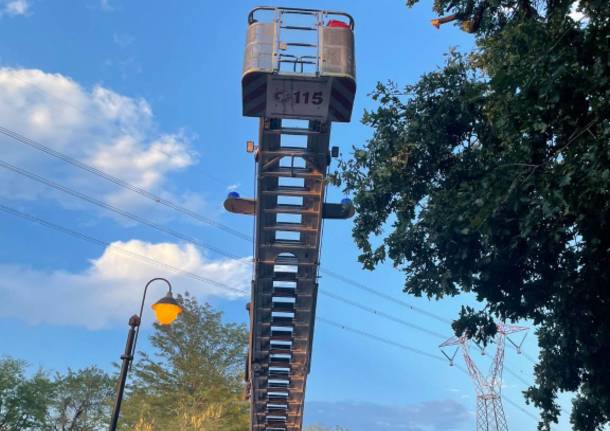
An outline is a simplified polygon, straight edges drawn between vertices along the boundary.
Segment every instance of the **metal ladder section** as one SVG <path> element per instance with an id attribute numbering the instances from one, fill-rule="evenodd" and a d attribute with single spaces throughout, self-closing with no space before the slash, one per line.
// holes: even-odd
<path id="1" fill-rule="evenodd" d="M 323 25 L 323 17 L 316 11 L 281 9 L 277 9 L 275 19 L 279 24 L 277 28 L 274 50 L 276 61 L 275 70 L 278 72 L 292 72 L 302 74 L 309 74 L 314 75 L 319 72 L 319 56 L 317 55 L 319 44 L 318 26 Z M 298 16 L 310 18 L 312 22 L 303 22 L 299 25 L 292 24 L 290 19 Z M 315 35 L 315 41 L 305 42 L 301 41 L 301 36 L 306 36 L 311 34 Z M 286 69 L 281 66 L 293 66 Z"/>
<path id="2" fill-rule="evenodd" d="M 260 125 L 259 147 L 257 154 L 256 244 L 255 257 L 255 269 L 250 310 L 251 325 L 248 376 L 252 408 L 252 430 L 281 431 L 301 431 L 306 378 L 309 372 L 314 328 L 320 237 L 325 185 L 324 181 L 330 157 L 329 150 L 330 122 L 309 121 L 305 128 L 282 127 L 282 119 L 263 119 Z M 306 147 L 285 146 L 281 138 L 288 135 L 305 135 L 307 140 Z"/>

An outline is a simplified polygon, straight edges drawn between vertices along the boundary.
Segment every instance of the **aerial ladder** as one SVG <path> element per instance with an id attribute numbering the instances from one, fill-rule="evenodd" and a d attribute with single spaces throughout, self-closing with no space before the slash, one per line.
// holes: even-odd
<path id="1" fill-rule="evenodd" d="M 249 346 L 246 367 L 247 394 L 251 403 L 251 431 L 301 431 L 306 380 L 310 371 L 317 291 L 322 221 L 326 219 L 347 219 L 355 213 L 349 198 L 337 203 L 325 203 L 326 175 L 332 156 L 338 156 L 338 148 L 329 148 L 331 122 L 350 122 L 355 93 L 354 22 L 350 15 L 340 12 L 278 7 L 256 7 L 248 16 L 247 42 L 242 80 L 243 115 L 260 118 L 258 145 L 248 140 L 247 149 L 256 159 L 256 198 L 241 198 L 237 192 L 231 192 L 223 205 L 229 212 L 255 216 L 255 250 L 251 300 L 247 306 L 250 320 Z"/>

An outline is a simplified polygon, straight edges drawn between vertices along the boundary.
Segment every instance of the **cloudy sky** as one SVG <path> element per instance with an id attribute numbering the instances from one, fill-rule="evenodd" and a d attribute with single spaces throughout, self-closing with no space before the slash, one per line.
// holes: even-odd
<path id="1" fill-rule="evenodd" d="M 253 191 L 253 161 L 244 144 L 257 136 L 257 120 L 241 116 L 240 76 L 247 14 L 256 3 L 249 0 L 222 2 L 185 1 L 173 3 L 158 1 L 84 0 L 80 1 L 0 0 L 0 321 L 0 354 L 24 358 L 34 367 L 62 370 L 95 364 L 108 370 L 121 353 L 128 317 L 136 310 L 145 281 L 158 275 L 171 278 L 177 291 L 186 291 L 224 311 L 227 320 L 246 322 L 244 307 L 249 290 L 252 220 L 225 213 L 221 204 L 229 189 L 248 195 Z M 466 299 L 430 302 L 401 294 L 402 276 L 389 265 L 371 273 L 360 269 L 348 221 L 327 222 L 323 242 L 321 292 L 313 355 L 313 366 L 308 383 L 305 423 L 346 426 L 351 431 L 398 430 L 473 430 L 474 391 L 468 377 L 442 360 L 437 346 L 450 331 L 448 322 Z M 380 79 L 407 84 L 443 62 L 443 53 L 453 46 L 471 48 L 473 38 L 448 26 L 437 32 L 430 24 L 431 4 L 427 1 L 409 11 L 400 0 L 373 1 L 285 1 L 284 5 L 346 10 L 356 19 L 358 90 L 352 123 L 333 126 L 332 142 L 348 157 L 351 146 L 363 143 L 372 132 L 358 122 L 364 109 L 374 107 L 366 96 Z M 523 402 L 521 392 L 532 379 L 532 362 L 508 349 L 505 376 L 506 412 L 511 428 L 535 429 L 534 410 Z M 382 293 L 387 299 L 369 293 L 329 273 L 336 273 Z M 535 336 L 524 343 L 529 358 L 537 356 Z M 342 199 L 339 190 L 330 190 L 330 199 Z M 481 366 L 487 369 L 489 356 L 480 356 Z M 150 348 L 142 336 L 141 349 Z"/>

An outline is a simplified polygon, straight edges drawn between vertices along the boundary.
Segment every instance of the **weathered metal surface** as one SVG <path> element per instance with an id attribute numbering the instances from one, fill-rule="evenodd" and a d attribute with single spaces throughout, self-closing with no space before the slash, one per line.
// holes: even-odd
<path id="1" fill-rule="evenodd" d="M 305 161 L 305 166 L 299 169 L 299 176 L 302 180 L 302 186 L 283 186 L 283 180 L 295 178 L 287 166 L 281 166 L 283 154 L 294 154 L 294 149 L 282 145 L 282 120 L 261 120 L 260 143 L 257 154 L 257 189 L 255 271 L 252 296 L 250 376 L 253 430 L 301 430 L 306 375 L 309 371 L 314 321 L 321 220 L 324 197 L 324 178 L 328 164 L 330 126 L 326 123 L 309 122 L 306 148 L 299 149 L 299 154 Z M 281 202 L 285 199 L 294 199 L 300 202 L 291 206 L 289 212 L 282 212 L 288 208 Z M 291 217 L 291 222 L 277 221 L 284 217 Z"/>

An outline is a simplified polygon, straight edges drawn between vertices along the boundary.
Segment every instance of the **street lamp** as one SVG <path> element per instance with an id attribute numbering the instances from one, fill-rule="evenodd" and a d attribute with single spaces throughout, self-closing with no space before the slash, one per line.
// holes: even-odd
<path id="1" fill-rule="evenodd" d="M 124 354 L 120 357 L 123 360 L 119 378 L 117 392 L 113 411 L 109 431 L 115 431 L 117 426 L 122 399 L 128 371 L 134 356 L 147 290 L 150 284 L 156 281 L 164 281 L 168 286 L 168 291 L 166 295 L 154 304 L 152 306 L 158 321 L 162 325 L 167 325 L 172 323 L 183 310 L 173 297 L 171 283 L 164 278 L 152 278 L 145 286 L 139 314 L 131 316 L 128 323 L 130 327 L 128 335 Z"/>

